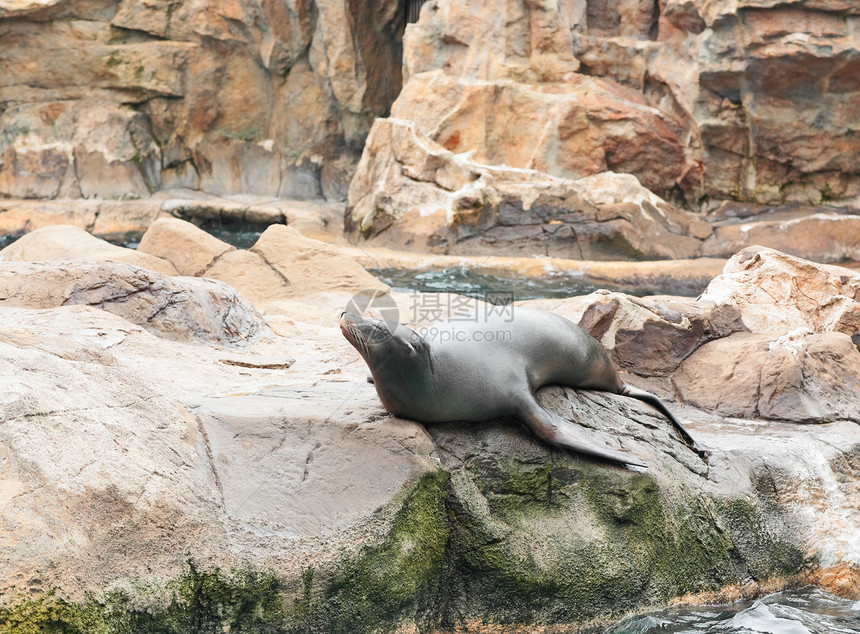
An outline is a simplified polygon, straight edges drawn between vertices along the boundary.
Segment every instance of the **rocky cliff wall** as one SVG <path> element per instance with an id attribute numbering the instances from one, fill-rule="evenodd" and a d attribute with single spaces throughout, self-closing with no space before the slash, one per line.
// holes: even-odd
<path id="1" fill-rule="evenodd" d="M 478 162 L 534 169 L 565 178 L 579 178 L 607 170 L 630 173 L 659 195 L 685 198 L 689 205 L 708 198 L 771 202 L 800 201 L 816 203 L 860 194 L 860 134 L 860 4 L 838 0 L 816 2 L 740 0 L 726 3 L 707 0 L 582 0 L 559 2 L 433 0 L 424 5 L 419 23 L 408 26 L 404 39 L 406 82 L 392 115 L 415 121 L 423 133 L 453 152 L 473 151 Z"/>
<path id="2" fill-rule="evenodd" d="M 139 198 L 161 189 L 186 187 L 218 194 L 250 193 L 303 199 L 324 197 L 342 200 L 373 118 L 386 115 L 401 86 L 401 37 L 405 16 L 398 0 L 359 2 L 355 0 L 224 0 L 155 0 L 143 4 L 129 0 L 1 0 L 0 5 L 0 196 L 24 198 Z"/>
<path id="3" fill-rule="evenodd" d="M 706 199 L 821 202 L 860 195 L 857 161 L 860 150 L 860 7 L 849 1 L 577 0 L 557 2 L 430 0 L 401 45 L 406 9 L 398 0 L 234 0 L 216 3 L 203 0 L 0 0 L 0 196 L 36 198 L 137 198 L 160 189 L 191 187 L 217 194 L 251 193 L 286 197 L 343 199 L 373 118 L 387 115 L 395 97 L 394 115 L 417 122 L 420 130 L 452 152 L 473 151 L 478 162 L 531 168 L 569 179 L 609 170 L 632 174 L 654 192 L 692 205 Z M 401 93 L 401 59 L 407 82 Z"/>

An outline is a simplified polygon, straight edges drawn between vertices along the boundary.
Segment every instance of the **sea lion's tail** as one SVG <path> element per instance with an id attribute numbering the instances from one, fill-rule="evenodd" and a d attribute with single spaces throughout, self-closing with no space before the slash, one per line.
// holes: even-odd
<path id="1" fill-rule="evenodd" d="M 701 451 L 692 437 L 689 433 L 658 397 L 650 393 L 623 383 L 620 394 L 645 402 L 652 406 L 668 418 L 673 425 L 678 431 L 685 442 L 690 448 L 697 452 Z"/>

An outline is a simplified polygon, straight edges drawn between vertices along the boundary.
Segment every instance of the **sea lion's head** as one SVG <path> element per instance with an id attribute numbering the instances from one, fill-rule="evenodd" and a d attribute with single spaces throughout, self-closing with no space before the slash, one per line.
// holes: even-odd
<path id="1" fill-rule="evenodd" d="M 432 369 L 429 346 L 420 335 L 402 325 L 381 319 L 366 317 L 350 312 L 342 312 L 339 322 L 341 330 L 346 339 L 358 350 L 370 369 L 378 393 L 387 410 L 396 415 L 409 416 L 409 405 L 427 391 L 432 382 Z"/>
<path id="2" fill-rule="evenodd" d="M 379 365 L 394 361 L 409 362 L 426 353 L 426 343 L 417 333 L 399 324 L 386 320 L 368 317 L 349 312 L 342 312 L 339 322 L 343 335 L 360 353 L 372 371 Z"/>

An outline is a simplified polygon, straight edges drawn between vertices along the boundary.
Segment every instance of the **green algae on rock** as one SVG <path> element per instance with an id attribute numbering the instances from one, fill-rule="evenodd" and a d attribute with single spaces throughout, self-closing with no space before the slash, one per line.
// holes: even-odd
<path id="1" fill-rule="evenodd" d="M 0 634 L 54 631 L 74 633 L 191 632 L 358 632 L 391 631 L 401 626 L 453 629 L 466 619 L 501 625 L 539 624 L 571 627 L 662 603 L 687 591 L 712 591 L 728 584 L 801 573 L 807 563 L 798 547 L 774 534 L 764 500 L 689 498 L 678 504 L 667 504 L 657 479 L 649 474 L 629 472 L 531 444 L 524 457 L 495 452 L 427 473 L 400 496 L 390 530 L 381 543 L 363 548 L 359 555 L 344 555 L 330 572 L 306 568 L 298 579 L 283 581 L 272 571 L 200 569 L 191 561 L 184 575 L 166 584 L 162 593 L 151 588 L 109 592 L 74 604 L 52 592 L 0 609 Z M 144 610 L 137 594 L 170 597 Z"/>
<path id="2" fill-rule="evenodd" d="M 135 591 L 117 590 L 107 592 L 100 599 L 89 593 L 82 602 L 65 601 L 55 589 L 35 599 L 29 598 L 0 609 L 0 634 L 34 634 L 46 632 L 61 632 L 65 634 L 133 634 L 155 632 L 164 634 L 209 633 L 229 631 L 253 634 L 275 634 L 283 630 L 285 614 L 281 582 L 271 573 L 248 570 L 226 573 L 218 569 L 203 571 L 190 561 L 186 573 L 166 585 L 163 594 L 170 597 L 163 606 L 146 609 L 137 606 L 138 594 L 145 595 L 153 591 L 152 587 Z"/>

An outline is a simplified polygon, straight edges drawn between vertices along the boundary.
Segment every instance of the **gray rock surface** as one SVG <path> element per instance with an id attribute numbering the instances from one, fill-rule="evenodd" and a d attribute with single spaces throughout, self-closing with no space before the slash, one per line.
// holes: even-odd
<path id="1" fill-rule="evenodd" d="M 168 277 L 147 269 L 117 262 L 69 262 L 39 263 L 20 262 L 0 263 L 0 306 L 42 308 L 77 305 L 95 306 L 120 316 L 167 339 L 205 341 L 213 344 L 242 346 L 257 339 L 271 336 L 271 332 L 257 311 L 231 287 L 215 280 L 183 277 Z"/>
<path id="2" fill-rule="evenodd" d="M 373 387 L 340 381 L 314 388 L 324 362 L 310 358 L 306 374 L 297 378 L 282 370 L 242 369 L 225 362 L 219 348 L 162 340 L 121 318 L 90 306 L 68 306 L 46 310 L 3 307 L 0 311 L 3 407 L 0 444 L 4 453 L 2 516 L 7 557 L 3 563 L 3 592 L 59 587 L 67 597 L 138 580 L 167 580 L 180 574 L 188 558 L 209 566 L 256 565 L 300 573 L 304 557 L 317 550 L 316 566 L 372 525 L 385 522 L 375 511 L 434 463 L 425 456 L 433 449 L 421 428 L 411 423 L 390 423 L 373 401 Z M 260 353 L 287 355 L 284 340 L 261 342 L 245 353 L 252 359 Z"/>
<path id="3" fill-rule="evenodd" d="M 0 560 L 1 617 L 44 628 L 43 613 L 70 627 L 80 615 L 187 631 L 192 626 L 325 631 L 524 624 L 573 628 L 686 595 L 724 591 L 755 593 L 810 579 L 849 595 L 857 581 L 860 461 L 858 424 L 847 419 L 802 427 L 754 413 L 746 419 L 677 403 L 670 404 L 708 454 L 705 462 L 681 442 L 663 417 L 643 403 L 620 396 L 547 387 L 538 399 L 592 437 L 648 461 L 648 471 L 630 470 L 549 449 L 515 421 L 425 426 L 391 417 L 382 409 L 361 359 L 337 329 L 335 307 L 351 296 L 345 288 L 261 304 L 275 336 L 268 336 L 252 308 L 241 313 L 259 332 L 236 346 L 232 321 L 212 319 L 205 334 L 183 330 L 182 320 L 200 321 L 193 301 L 173 304 L 174 321 L 151 333 L 142 325 L 158 289 L 184 289 L 193 298 L 217 288 L 235 312 L 244 304 L 222 284 L 197 278 L 164 277 L 122 263 L 6 264 L 7 300 L 0 302 L 0 532 L 4 555 Z M 666 376 L 630 376 L 637 385 L 679 377 L 690 361 L 716 343 L 768 334 L 735 332 L 743 305 L 718 312 L 712 305 L 616 297 L 620 305 L 604 335 L 633 332 L 659 317 L 681 331 L 712 325 L 710 342 L 699 332 L 697 348 Z M 827 332 L 805 338 L 805 347 L 838 340 L 843 358 L 821 353 L 799 370 L 819 381 L 852 356 L 847 333 Z M 761 383 L 779 389 L 783 415 L 809 394 L 832 399 L 832 393 L 810 391 L 806 382 Z M 569 317 L 608 296 L 598 295 L 554 307 Z M 145 282 L 134 301 L 120 302 L 114 289 Z M 726 399 L 745 401 L 747 393 L 727 386 Z"/>

